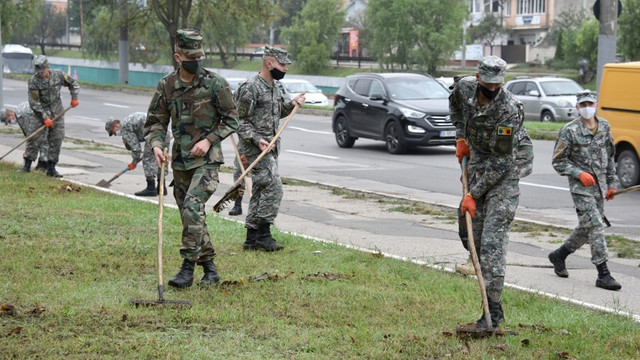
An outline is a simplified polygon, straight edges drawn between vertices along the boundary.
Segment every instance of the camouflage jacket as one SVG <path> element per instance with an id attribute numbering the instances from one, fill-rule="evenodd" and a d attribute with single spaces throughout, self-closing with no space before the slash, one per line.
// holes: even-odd
<path id="1" fill-rule="evenodd" d="M 64 110 L 60 96 L 60 91 L 63 86 L 68 87 L 72 99 L 77 99 L 79 92 L 79 86 L 76 80 L 69 76 L 61 70 L 50 68 L 50 75 L 48 80 L 40 77 L 36 74 L 28 81 L 29 103 L 31 108 L 34 112 L 38 119 L 42 122 L 47 118 L 53 118 Z"/>
<path id="2" fill-rule="evenodd" d="M 172 149 L 172 168 L 178 170 L 187 170 L 211 163 L 222 164 L 224 161 L 220 142 L 238 128 L 237 112 L 228 83 L 220 76 L 203 68 L 190 83 L 186 84 L 179 79 L 178 70 L 174 71 L 160 80 L 150 104 L 144 130 L 146 141 L 154 147 L 162 148 L 167 132 L 170 120 L 174 141 Z M 204 139 L 208 139 L 212 145 L 205 157 L 191 157 L 190 152 L 194 145 Z"/>
<path id="3" fill-rule="evenodd" d="M 145 141 L 144 134 L 144 127 L 146 120 L 147 114 L 143 112 L 135 112 L 125 117 L 121 122 L 121 132 L 122 140 L 126 148 L 132 152 L 133 163 L 136 164 L 142 160 L 143 156 L 143 145 Z"/>
<path id="4" fill-rule="evenodd" d="M 16 119 L 22 131 L 25 136 L 29 136 L 32 132 L 38 129 L 43 124 L 40 120 L 36 118 L 34 113 L 30 106 L 28 100 L 19 104 L 16 109 L 15 113 Z"/>
<path id="5" fill-rule="evenodd" d="M 568 177 L 571 193 L 594 196 L 599 191 L 604 198 L 608 189 L 617 189 L 619 185 L 618 178 L 615 169 L 614 159 L 615 151 L 609 123 L 603 118 L 596 117 L 598 126 L 597 132 L 593 134 L 586 126 L 579 117 L 564 126 L 561 130 L 555 145 L 552 161 L 552 165 L 558 174 Z M 598 185 L 586 187 L 579 181 L 579 175 L 583 172 L 591 173 Z"/>
<path id="6" fill-rule="evenodd" d="M 280 89 L 275 82 L 271 84 L 259 75 L 257 75 L 243 83 L 235 93 L 234 98 L 238 107 L 239 117 L 239 122 L 238 133 L 240 140 L 239 152 L 246 155 L 251 156 L 259 154 L 261 151 L 258 145 L 261 138 L 270 142 L 278 131 L 281 118 L 289 115 L 295 106 L 291 101 L 285 101 L 283 97 Z M 280 144 L 280 140 L 276 141 L 276 153 L 278 153 Z"/>
<path id="7" fill-rule="evenodd" d="M 533 160 L 533 149 L 532 142 L 524 125 L 524 113 L 522 104 L 508 91 L 503 88 L 494 99 L 484 106 L 479 105 L 477 97 L 478 83 L 475 77 L 470 76 L 461 79 L 456 83 L 449 98 L 450 112 L 451 118 L 456 128 L 456 138 L 465 138 L 470 148 L 469 171 L 469 179 L 476 179 L 470 183 L 470 194 L 476 198 L 483 195 L 502 179 L 517 179 L 527 176 L 532 172 Z"/>

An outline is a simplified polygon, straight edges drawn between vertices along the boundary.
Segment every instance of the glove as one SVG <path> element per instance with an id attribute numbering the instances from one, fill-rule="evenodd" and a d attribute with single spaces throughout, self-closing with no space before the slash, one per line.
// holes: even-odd
<path id="1" fill-rule="evenodd" d="M 44 126 L 48 128 L 52 128 L 53 126 L 53 122 L 50 118 L 46 118 L 44 121 Z"/>
<path id="2" fill-rule="evenodd" d="M 79 105 L 79 101 L 76 99 L 72 99 L 70 105 L 74 108 L 78 106 Z"/>
<path id="3" fill-rule="evenodd" d="M 612 194 L 616 192 L 616 189 L 610 188 L 607 193 L 606 196 L 606 200 L 613 200 L 615 196 Z"/>
<path id="4" fill-rule="evenodd" d="M 467 156 L 467 159 L 470 159 L 470 153 L 468 145 L 465 139 L 457 139 L 456 142 L 456 152 L 455 154 L 458 159 L 458 162 L 461 163 L 464 156 Z"/>
<path id="5" fill-rule="evenodd" d="M 131 171 L 135 169 L 136 168 L 136 164 L 132 163 L 129 163 L 127 166 L 127 168 Z"/>
<path id="6" fill-rule="evenodd" d="M 462 202 L 462 207 L 461 209 L 463 215 L 468 211 L 472 219 L 475 217 L 476 204 L 475 200 L 471 194 L 467 194 L 464 198 Z"/>
<path id="7" fill-rule="evenodd" d="M 595 185 L 595 181 L 592 175 L 586 172 L 582 172 L 579 176 L 579 179 L 583 186 L 587 187 L 589 186 L 593 186 Z"/>

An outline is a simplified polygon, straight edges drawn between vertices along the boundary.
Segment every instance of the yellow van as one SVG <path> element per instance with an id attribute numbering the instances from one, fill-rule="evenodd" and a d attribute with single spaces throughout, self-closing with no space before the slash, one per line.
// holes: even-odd
<path id="1" fill-rule="evenodd" d="M 640 164 L 639 160 L 640 148 L 640 62 L 630 62 L 626 63 L 616 63 L 606 64 L 603 71 L 598 99 L 598 107 L 597 114 L 610 122 L 616 151 L 617 173 L 623 188 L 629 187 L 638 184 L 640 180 Z"/>

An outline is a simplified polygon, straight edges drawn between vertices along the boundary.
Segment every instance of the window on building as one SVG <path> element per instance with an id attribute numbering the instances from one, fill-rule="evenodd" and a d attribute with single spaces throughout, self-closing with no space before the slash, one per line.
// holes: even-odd
<path id="1" fill-rule="evenodd" d="M 517 7 L 516 14 L 520 15 L 523 14 L 540 14 L 545 13 L 545 6 L 546 0 L 517 0 Z"/>
<path id="2" fill-rule="evenodd" d="M 484 13 L 493 13 L 500 14 L 506 16 L 510 16 L 510 8 L 511 2 L 508 0 L 483 0 L 483 7 Z M 477 8 L 479 6 L 478 2 L 479 0 L 474 1 L 474 8 Z"/>

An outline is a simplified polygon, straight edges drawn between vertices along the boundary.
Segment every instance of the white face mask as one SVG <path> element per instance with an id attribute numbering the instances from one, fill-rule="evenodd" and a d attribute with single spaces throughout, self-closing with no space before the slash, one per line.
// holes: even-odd
<path id="1" fill-rule="evenodd" d="M 590 119 L 594 116 L 596 112 L 596 108 L 594 107 L 589 106 L 585 107 L 582 107 L 578 109 L 580 116 L 585 119 Z"/>

